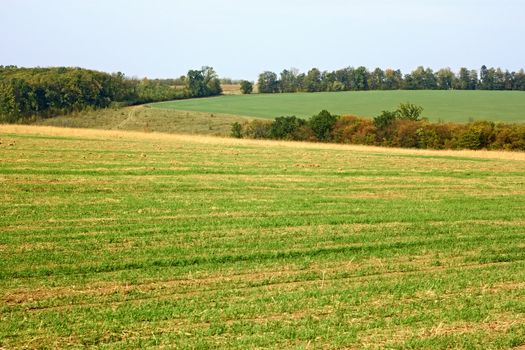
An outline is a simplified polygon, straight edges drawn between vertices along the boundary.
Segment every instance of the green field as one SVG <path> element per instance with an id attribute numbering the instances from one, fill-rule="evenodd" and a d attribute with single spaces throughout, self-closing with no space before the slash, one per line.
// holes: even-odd
<path id="1" fill-rule="evenodd" d="M 423 116 L 433 121 L 440 121 L 467 122 L 471 120 L 484 120 L 514 122 L 525 122 L 525 92 L 512 91 L 417 91 L 397 90 L 392 91 L 335 92 L 313 93 L 271 94 L 260 94 L 233 96 L 225 96 L 155 103 L 155 107 L 181 110 L 217 113 L 266 118 L 273 118 L 281 116 L 290 115 L 307 118 L 324 109 L 337 114 L 348 114 L 367 117 L 377 116 L 382 110 L 394 110 L 400 103 L 409 102 L 424 107 Z"/>
<path id="2" fill-rule="evenodd" d="M 0 125 L 0 348 L 79 348 L 86 347 L 130 349 L 159 347 L 184 349 L 237 348 L 464 349 L 507 349 L 525 345 L 525 157 L 524 153 L 421 151 L 335 145 L 225 139 L 202 137 Z M 254 96 L 241 99 L 266 99 L 274 96 Z"/>

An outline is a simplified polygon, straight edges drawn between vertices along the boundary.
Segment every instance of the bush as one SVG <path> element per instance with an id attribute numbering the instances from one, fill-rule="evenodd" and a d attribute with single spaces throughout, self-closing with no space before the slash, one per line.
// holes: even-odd
<path id="1" fill-rule="evenodd" d="M 232 126 L 232 137 L 246 137 L 260 139 L 279 139 L 313 141 L 331 141 L 339 143 L 345 143 L 431 149 L 486 149 L 525 150 L 525 124 L 495 124 L 491 122 L 481 121 L 468 124 L 450 123 L 430 123 L 427 119 L 417 120 L 406 118 L 399 118 L 396 112 L 385 111 L 373 120 L 365 119 L 352 116 L 337 117 L 324 110 L 314 116 L 307 122 L 294 116 L 276 118 L 273 122 L 269 121 L 255 120 L 241 125 L 235 122 Z"/>
<path id="2" fill-rule="evenodd" d="M 458 147 L 462 148 L 471 149 L 478 149 L 487 148 L 495 140 L 494 127 L 494 123 L 485 121 L 480 121 L 478 122 L 470 123 L 467 128 L 465 132 L 459 137 Z"/>
<path id="3" fill-rule="evenodd" d="M 240 123 L 236 122 L 232 124 L 231 131 L 231 136 L 237 138 L 242 138 L 242 126 Z"/>
<path id="4" fill-rule="evenodd" d="M 437 149 L 454 148 L 454 135 L 458 129 L 459 124 L 439 124 L 425 122 L 421 126 L 418 130 L 418 148 L 431 149 Z"/>
<path id="5" fill-rule="evenodd" d="M 525 125 L 521 124 L 512 124 L 514 125 L 504 124 L 501 123 L 496 125 L 494 132 L 495 134 L 494 142 L 490 147 L 494 149 L 517 150 L 525 151 Z"/>
<path id="6" fill-rule="evenodd" d="M 395 147 L 415 148 L 418 147 L 418 132 L 420 128 L 420 124 L 416 121 L 407 119 L 399 119 L 394 122 L 393 127 L 393 136 L 391 145 Z"/>
<path id="7" fill-rule="evenodd" d="M 253 121 L 245 123 L 243 127 L 242 135 L 247 138 L 258 139 L 269 139 L 271 136 L 270 130 L 271 131 L 272 121 L 254 120 Z"/>
<path id="8" fill-rule="evenodd" d="M 334 127 L 337 120 L 337 116 L 330 114 L 327 110 L 322 110 L 320 113 L 311 117 L 308 123 L 314 134 L 319 141 L 330 141 L 331 133 Z"/>
<path id="9" fill-rule="evenodd" d="M 390 111 L 382 111 L 381 114 L 373 119 L 374 125 L 377 129 L 385 129 L 389 126 L 395 121 L 397 117 L 397 113 L 394 111 L 395 112 Z"/>
<path id="10" fill-rule="evenodd" d="M 366 119 L 362 119 L 354 116 L 343 116 L 338 119 L 335 124 L 332 133 L 332 140 L 339 143 L 343 143 L 366 144 L 371 145 L 375 143 L 375 136 L 377 131 L 372 121 Z"/>
<path id="11" fill-rule="evenodd" d="M 273 139 L 285 139 L 294 140 L 294 133 L 302 126 L 306 124 L 305 120 L 297 118 L 294 116 L 286 116 L 284 117 L 279 117 L 275 119 L 271 126 L 270 134 Z"/>

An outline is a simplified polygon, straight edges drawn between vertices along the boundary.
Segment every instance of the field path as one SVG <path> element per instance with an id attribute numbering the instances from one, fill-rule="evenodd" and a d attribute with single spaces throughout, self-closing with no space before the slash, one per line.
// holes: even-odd
<path id="1" fill-rule="evenodd" d="M 141 108 L 143 106 L 134 106 L 129 109 L 129 110 L 127 118 L 120 122 L 114 129 L 120 130 L 118 129 L 124 129 L 124 126 L 130 122 L 134 119 L 137 108 Z"/>

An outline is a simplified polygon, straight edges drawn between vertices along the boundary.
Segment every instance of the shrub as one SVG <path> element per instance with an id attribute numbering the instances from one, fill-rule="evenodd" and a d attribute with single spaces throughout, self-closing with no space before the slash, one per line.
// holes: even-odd
<path id="1" fill-rule="evenodd" d="M 240 123 L 236 122 L 232 124 L 231 131 L 231 136 L 237 138 L 242 138 L 242 126 Z"/>
<path id="2" fill-rule="evenodd" d="M 338 119 L 335 124 L 332 133 L 332 139 L 336 142 L 341 143 L 345 143 L 366 144 L 370 145 L 375 143 L 376 135 L 375 137 L 377 131 L 372 121 L 352 116 L 343 116 Z"/>
<path id="3" fill-rule="evenodd" d="M 374 125 L 377 129 L 385 129 L 389 126 L 395 121 L 397 117 L 397 113 L 394 111 L 395 112 L 387 111 L 382 111 L 381 114 L 373 119 Z"/>
<path id="4" fill-rule="evenodd" d="M 462 148 L 471 149 L 478 149 L 487 148 L 495 140 L 494 129 L 494 123 L 485 121 L 479 121 L 472 123 L 468 124 L 467 129 L 462 134 L 459 138 L 458 143 L 458 147 Z"/>
<path id="5" fill-rule="evenodd" d="M 345 143 L 402 147 L 440 149 L 488 149 L 525 150 L 525 124 L 506 124 L 500 123 L 496 125 L 492 122 L 485 121 L 473 122 L 468 124 L 450 123 L 430 123 L 427 119 L 418 120 L 397 117 L 397 113 L 386 111 L 372 120 L 349 116 L 337 117 L 324 110 L 314 116 L 307 122 L 294 116 L 276 118 L 273 122 L 269 121 L 255 120 L 241 125 L 235 122 L 232 126 L 232 136 L 262 139 L 266 138 L 309 141 L 331 141 L 341 143 Z"/>
<path id="6" fill-rule="evenodd" d="M 395 121 L 393 125 L 393 136 L 391 145 L 397 147 L 416 148 L 418 145 L 418 131 L 420 127 L 420 123 L 416 121 L 407 119 L 401 119 Z"/>
<path id="7" fill-rule="evenodd" d="M 311 117 L 308 123 L 314 134 L 319 141 L 326 141 L 330 140 L 331 133 L 337 120 L 337 116 L 330 114 L 327 110 L 322 110 L 320 113 Z"/>
<path id="8" fill-rule="evenodd" d="M 244 137 L 256 139 L 269 139 L 271 135 L 270 133 L 272 122 L 270 121 L 257 120 L 253 120 L 244 124 L 242 134 Z"/>
<path id="9" fill-rule="evenodd" d="M 294 116 L 282 116 L 284 117 L 279 117 L 275 119 L 271 126 L 270 133 L 271 137 L 275 139 L 285 139 L 294 140 L 294 133 L 302 126 L 306 124 L 305 120 L 297 118 Z"/>
<path id="10" fill-rule="evenodd" d="M 513 125 L 499 123 L 496 126 L 494 131 L 495 135 L 494 141 L 490 148 L 496 149 L 515 150 L 525 150 L 525 125 L 521 124 L 511 124 Z"/>
<path id="11" fill-rule="evenodd" d="M 422 114 L 423 108 L 419 106 L 409 103 L 401 103 L 398 108 L 396 112 L 398 118 L 416 121 L 420 120 L 421 112 Z"/>

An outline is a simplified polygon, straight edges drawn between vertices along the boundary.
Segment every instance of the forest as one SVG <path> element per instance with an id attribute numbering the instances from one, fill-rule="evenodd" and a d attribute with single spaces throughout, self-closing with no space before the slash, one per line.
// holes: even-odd
<path id="1" fill-rule="evenodd" d="M 90 108 L 104 108 L 113 105 L 122 106 L 169 100 L 218 95 L 222 92 L 219 79 L 212 67 L 203 67 L 199 70 L 190 70 L 187 75 L 177 79 L 132 79 L 119 72 L 111 74 L 87 69 L 72 67 L 32 68 L 21 68 L 14 66 L 0 66 L 0 122 L 17 122 L 34 116 L 49 117 Z"/>
<path id="2" fill-rule="evenodd" d="M 459 90 L 525 90 L 525 71 L 522 69 L 516 72 L 504 71 L 500 68 L 487 68 L 484 64 L 479 71 L 462 67 L 457 74 L 449 68 L 444 68 L 434 72 L 431 68 L 420 66 L 408 74 L 404 74 L 399 70 L 375 68 L 372 72 L 362 66 L 356 68 L 349 67 L 333 71 L 321 71 L 317 68 L 312 68 L 305 74 L 294 68 L 282 70 L 279 77 L 275 72 L 267 71 L 260 74 L 257 82 L 260 93 L 314 92 L 329 91 L 397 90 L 401 89 L 408 90 L 448 90 L 452 89 Z"/>

